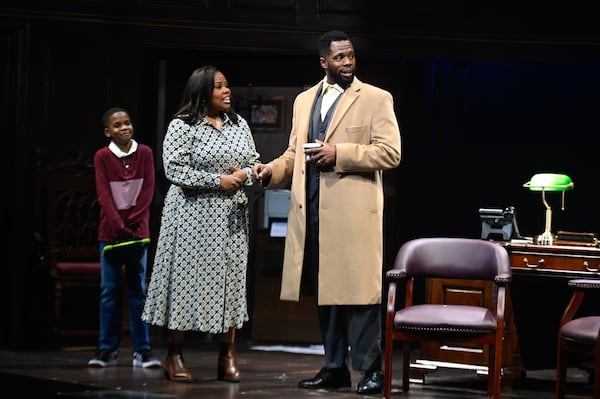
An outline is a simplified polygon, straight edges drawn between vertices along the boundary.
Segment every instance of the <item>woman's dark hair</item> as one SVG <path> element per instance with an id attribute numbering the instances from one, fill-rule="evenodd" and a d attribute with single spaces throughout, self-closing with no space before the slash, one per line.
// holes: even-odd
<path id="1" fill-rule="evenodd" d="M 108 126 L 109 120 L 112 115 L 117 112 L 123 112 L 129 115 L 129 112 L 125 109 L 121 107 L 112 107 L 107 110 L 103 115 L 101 121 L 103 128 L 107 128 Z"/>
<path id="2" fill-rule="evenodd" d="M 215 66 L 210 65 L 206 65 L 195 70 L 190 76 L 185 86 L 179 108 L 173 116 L 182 120 L 191 125 L 195 124 L 203 118 L 207 114 L 208 108 L 212 95 L 214 87 L 214 77 L 216 72 L 219 71 Z M 232 107 L 225 112 L 234 123 L 238 124 L 238 116 Z"/>

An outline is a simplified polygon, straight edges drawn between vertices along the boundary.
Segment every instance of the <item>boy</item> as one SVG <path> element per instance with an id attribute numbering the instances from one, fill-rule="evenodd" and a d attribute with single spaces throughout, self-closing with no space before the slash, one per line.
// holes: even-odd
<path id="1" fill-rule="evenodd" d="M 149 325 L 140 319 L 146 299 L 147 245 L 150 235 L 149 222 L 150 208 L 155 188 L 155 175 L 153 154 L 150 148 L 133 140 L 134 128 L 128 113 L 124 108 L 111 108 L 103 114 L 104 135 L 110 140 L 109 145 L 98 150 L 94 157 L 96 188 L 100 211 L 98 235 L 101 269 L 100 316 L 100 327 L 98 351 L 87 365 L 97 367 L 117 366 L 118 361 L 118 349 L 120 342 L 120 311 L 119 299 L 122 266 L 124 266 L 128 291 L 131 335 L 134 367 L 161 367 L 161 362 L 152 355 L 149 342 Z"/>

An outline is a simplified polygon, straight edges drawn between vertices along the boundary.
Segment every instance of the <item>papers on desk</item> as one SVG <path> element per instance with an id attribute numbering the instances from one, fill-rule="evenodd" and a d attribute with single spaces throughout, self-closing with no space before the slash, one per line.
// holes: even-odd
<path id="1" fill-rule="evenodd" d="M 511 239 L 510 242 L 512 244 L 533 244 L 533 239 L 531 238 L 522 238 L 520 239 Z"/>

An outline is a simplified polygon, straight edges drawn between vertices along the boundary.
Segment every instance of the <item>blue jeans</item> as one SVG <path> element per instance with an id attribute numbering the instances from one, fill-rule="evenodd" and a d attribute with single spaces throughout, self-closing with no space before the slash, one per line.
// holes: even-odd
<path id="1" fill-rule="evenodd" d="M 120 304 L 122 271 L 124 267 L 129 302 L 130 330 L 133 351 L 150 350 L 149 335 L 149 325 L 140 318 L 145 304 L 146 296 L 147 246 L 141 246 L 113 249 L 103 255 L 104 247 L 109 243 L 99 242 L 101 273 L 99 349 L 114 350 L 118 348 L 120 343 L 120 325 L 121 319 L 120 314 L 121 308 Z"/>

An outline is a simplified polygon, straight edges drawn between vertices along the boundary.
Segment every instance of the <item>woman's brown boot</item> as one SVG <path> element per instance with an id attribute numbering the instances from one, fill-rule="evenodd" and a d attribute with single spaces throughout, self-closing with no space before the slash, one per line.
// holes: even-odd
<path id="1" fill-rule="evenodd" d="M 235 345 L 235 328 L 230 328 L 228 332 L 219 335 L 220 350 L 218 360 L 218 366 L 217 379 L 230 382 L 239 383 L 241 380 L 241 376 L 237 366 L 236 350 Z"/>
<path id="2" fill-rule="evenodd" d="M 185 364 L 182 353 L 183 340 L 185 332 L 169 330 L 168 341 L 169 342 L 168 349 L 168 353 L 164 362 L 163 361 L 163 366 L 166 378 L 172 381 L 184 382 L 189 383 L 193 382 L 192 374 Z"/>
<path id="3" fill-rule="evenodd" d="M 163 364 L 165 372 L 166 378 L 172 381 L 191 383 L 193 380 L 192 374 L 185 364 L 183 359 L 182 354 L 168 354 Z"/>

